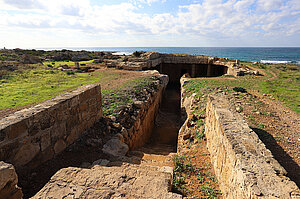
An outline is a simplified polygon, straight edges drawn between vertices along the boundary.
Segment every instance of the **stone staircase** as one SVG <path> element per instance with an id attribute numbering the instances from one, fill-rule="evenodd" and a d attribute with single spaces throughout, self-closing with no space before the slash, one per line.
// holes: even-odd
<path id="1" fill-rule="evenodd" d="M 176 154 L 174 152 L 174 147 L 166 144 L 157 144 L 154 146 L 146 146 L 141 148 L 136 151 L 129 152 L 128 157 L 119 157 L 117 161 L 108 162 L 106 166 L 95 165 L 90 168 L 80 168 L 70 167 L 59 170 L 50 180 L 33 198 L 93 198 L 127 198 L 158 199 L 179 199 L 183 196 L 171 192 L 173 172 L 172 163 L 172 156 Z"/>
<path id="2" fill-rule="evenodd" d="M 172 167 L 174 165 L 173 164 L 172 160 L 174 155 L 176 155 L 176 153 L 174 153 L 174 147 L 170 145 L 166 144 L 157 144 L 154 146 L 148 146 L 139 148 L 139 153 L 142 153 L 143 155 L 141 158 L 141 165 L 157 166 L 161 167 L 166 166 Z"/>

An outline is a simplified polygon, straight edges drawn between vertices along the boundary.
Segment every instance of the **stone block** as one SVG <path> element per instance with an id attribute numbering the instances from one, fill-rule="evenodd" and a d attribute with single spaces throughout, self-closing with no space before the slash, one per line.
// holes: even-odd
<path id="1" fill-rule="evenodd" d="M 42 133 L 41 138 L 41 151 L 43 151 L 51 145 L 51 140 L 50 131 L 46 131 Z"/>
<path id="2" fill-rule="evenodd" d="M 89 95 L 92 97 L 97 95 L 97 91 L 96 87 L 94 87 L 90 89 L 85 92 L 89 92 Z"/>
<path id="3" fill-rule="evenodd" d="M 37 167 L 44 162 L 45 162 L 53 158 L 54 156 L 54 151 L 52 147 L 50 146 L 40 153 L 37 154 L 33 160 L 29 162 L 26 166 L 29 168 L 35 168 Z"/>
<path id="4" fill-rule="evenodd" d="M 15 141 L 5 142 L 1 143 L 0 148 L 0 160 L 7 160 L 12 157 L 13 153 L 14 155 L 17 150 L 18 150 L 19 146 L 20 146 L 19 141 L 18 139 L 13 140 Z"/>
<path id="5" fill-rule="evenodd" d="M 118 139 L 116 138 L 114 138 L 110 140 L 103 146 L 102 152 L 103 150 L 103 153 L 114 156 L 122 156 L 126 155 L 126 154 L 129 150 L 129 149 L 128 145 L 122 142 Z"/>
<path id="6" fill-rule="evenodd" d="M 28 130 L 28 134 L 31 136 L 33 136 L 37 134 L 40 130 L 40 124 L 37 122 L 33 123 L 31 123 L 33 124 L 29 126 Z"/>
<path id="7" fill-rule="evenodd" d="M 79 117 L 78 114 L 74 114 L 76 115 L 71 115 L 70 117 L 66 122 L 66 130 L 68 131 L 73 128 L 73 127 L 78 125 L 79 121 Z"/>
<path id="8" fill-rule="evenodd" d="M 73 143 L 74 143 L 74 141 L 78 139 L 78 129 L 77 128 L 73 128 L 70 132 L 70 133 L 67 138 L 66 141 L 67 145 L 69 145 Z"/>
<path id="9" fill-rule="evenodd" d="M 70 99 L 69 104 L 71 108 L 79 105 L 79 97 L 78 96 L 74 96 L 74 97 Z"/>
<path id="10" fill-rule="evenodd" d="M 31 161 L 40 151 L 40 146 L 37 144 L 28 143 L 20 147 L 18 151 L 14 157 L 13 160 L 14 165 L 19 166 L 25 165 Z"/>
<path id="11" fill-rule="evenodd" d="M 63 151 L 66 147 L 67 146 L 65 142 L 63 142 L 65 141 L 61 139 L 57 141 L 54 146 L 54 150 L 55 154 L 57 154 Z"/>
<path id="12" fill-rule="evenodd" d="M 94 98 L 89 99 L 88 102 L 89 106 L 96 106 L 97 104 L 97 98 L 94 97 Z"/>
<path id="13" fill-rule="evenodd" d="M 53 127 L 49 129 L 50 131 L 51 139 L 51 143 L 54 144 L 55 144 L 58 139 L 63 138 L 66 134 L 67 130 L 66 132 L 66 122 L 61 122 L 63 123 L 58 123 L 53 126 Z"/>
<path id="14" fill-rule="evenodd" d="M 8 139 L 13 139 L 15 138 L 24 136 L 28 134 L 28 120 L 24 119 L 26 120 L 22 120 L 10 126 L 10 129 L 7 136 L 8 136 Z"/>
<path id="15" fill-rule="evenodd" d="M 0 161 L 0 190 L 1 190 L 9 183 L 17 184 L 18 180 L 17 175 L 13 166 L 13 165 L 5 163 L 2 161 Z"/>
<path id="16" fill-rule="evenodd" d="M 88 104 L 86 103 L 82 103 L 81 105 L 80 103 L 79 110 L 81 112 L 86 111 L 88 108 Z"/>
<path id="17" fill-rule="evenodd" d="M 89 92 L 84 91 L 84 93 L 83 91 L 80 95 L 79 93 L 79 103 L 82 104 L 80 103 L 85 103 L 91 96 Z"/>
<path id="18" fill-rule="evenodd" d="M 78 126 L 78 130 L 79 134 L 80 134 L 86 130 L 87 128 L 87 126 L 88 122 L 86 121 L 82 121 Z"/>
<path id="19" fill-rule="evenodd" d="M 36 115 L 37 118 L 35 119 L 38 123 L 39 122 L 41 130 L 45 130 L 45 129 L 49 128 L 54 125 L 55 121 L 55 118 L 50 115 L 48 111 L 44 111 L 46 112 L 42 112 L 44 113 L 40 115 Z"/>
<path id="20" fill-rule="evenodd" d="M 89 112 L 87 111 L 83 111 L 79 114 L 81 114 L 81 121 L 87 121 L 89 118 Z"/>

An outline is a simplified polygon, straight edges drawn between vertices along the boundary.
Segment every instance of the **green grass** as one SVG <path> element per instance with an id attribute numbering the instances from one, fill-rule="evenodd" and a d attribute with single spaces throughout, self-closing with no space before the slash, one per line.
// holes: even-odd
<path id="1" fill-rule="evenodd" d="M 196 92 L 198 97 L 211 91 L 217 89 L 221 89 L 226 92 L 233 92 L 232 88 L 236 87 L 243 88 L 247 90 L 256 90 L 262 93 L 270 94 L 282 102 L 288 107 L 295 111 L 295 112 L 300 113 L 300 71 L 288 69 L 293 66 L 286 66 L 264 65 L 260 64 L 259 66 L 263 66 L 266 76 L 245 76 L 233 78 L 222 77 L 214 78 L 197 78 L 185 83 L 186 92 L 188 96 Z M 267 80 L 273 77 L 271 71 L 277 75 L 275 79 Z M 226 90 L 226 87 L 231 89 Z"/>
<path id="2" fill-rule="evenodd" d="M 103 114 L 104 116 L 111 115 L 117 116 L 119 112 L 120 107 L 128 105 L 133 103 L 134 102 L 135 94 L 137 93 L 141 93 L 144 89 L 149 88 L 149 86 L 152 82 L 152 80 L 148 77 L 143 77 L 132 80 L 115 89 L 108 90 L 102 91 L 103 99 Z"/>
<path id="3" fill-rule="evenodd" d="M 270 94 L 281 101 L 287 106 L 299 113 L 300 113 L 300 72 L 298 71 L 295 71 L 291 72 L 277 72 L 278 78 L 273 80 L 261 82 L 260 87 L 261 92 L 265 93 Z"/>
<path id="4" fill-rule="evenodd" d="M 206 196 L 210 199 L 215 199 L 217 198 L 217 194 L 220 192 L 217 190 L 216 190 L 208 185 L 205 185 L 201 187 L 202 190 Z"/>
<path id="5" fill-rule="evenodd" d="M 8 108 L 19 107 L 43 101 L 49 99 L 69 90 L 74 89 L 83 85 L 95 83 L 103 83 L 108 81 L 114 78 L 116 78 L 116 74 L 111 74 L 103 72 L 96 72 L 92 74 L 86 73 L 79 73 L 69 74 L 65 72 L 54 70 L 46 70 L 41 68 L 39 69 L 27 70 L 15 71 L 1 77 L 0 80 L 0 109 L 4 109 Z"/>
<path id="6" fill-rule="evenodd" d="M 75 65 L 75 62 L 71 61 L 46 61 L 48 62 L 43 62 L 43 65 L 48 66 L 48 65 L 52 65 L 54 67 L 58 67 L 60 65 L 69 65 L 67 66 Z M 79 64 L 86 64 L 91 63 L 95 60 L 91 60 L 87 61 L 80 61 Z"/>
<path id="7" fill-rule="evenodd" d="M 172 191 L 178 193 L 186 195 L 187 194 L 187 190 L 185 186 L 186 182 L 185 183 L 185 178 L 182 173 L 186 173 L 195 172 L 195 169 L 193 165 L 187 163 L 187 157 L 183 155 L 175 155 L 173 159 L 174 169 L 172 185 Z"/>

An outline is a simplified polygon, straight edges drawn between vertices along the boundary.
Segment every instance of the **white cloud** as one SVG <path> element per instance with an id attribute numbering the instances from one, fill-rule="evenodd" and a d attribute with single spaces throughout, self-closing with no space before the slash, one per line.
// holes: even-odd
<path id="1" fill-rule="evenodd" d="M 92 5 L 89 0 L 0 0 L 0 28 L 5 29 L 21 28 L 25 30 L 39 29 L 41 34 L 46 34 L 53 31 L 65 32 L 72 32 L 77 31 L 79 35 L 94 36 L 113 35 L 124 38 L 144 38 L 144 40 L 153 37 L 164 38 L 168 35 L 172 35 L 175 38 L 192 38 L 205 39 L 215 41 L 235 41 L 244 39 L 261 37 L 261 41 L 265 37 L 275 36 L 280 37 L 295 35 L 300 33 L 299 24 L 300 26 L 300 5 L 299 0 L 291 0 L 285 3 L 281 0 L 228 0 L 224 2 L 223 0 L 212 0 L 196 1 L 192 4 L 184 6 L 179 6 L 177 13 L 173 14 L 169 13 L 155 14 L 157 13 L 144 13 L 140 11 L 140 5 L 133 2 L 149 4 L 157 2 L 167 2 L 156 0 L 141 0 L 131 1 L 119 4 L 107 5 Z M 13 11 L 18 9 L 18 13 Z"/>
<path id="2" fill-rule="evenodd" d="M 145 4 L 151 5 L 151 4 L 159 2 L 161 3 L 165 3 L 167 1 L 165 0 L 133 0 L 132 2 L 136 4 L 139 2 Z"/>
<path id="3" fill-rule="evenodd" d="M 283 0 L 257 0 L 257 5 L 258 9 L 263 10 L 261 11 L 265 11 L 280 10 L 282 8 L 283 4 Z"/>

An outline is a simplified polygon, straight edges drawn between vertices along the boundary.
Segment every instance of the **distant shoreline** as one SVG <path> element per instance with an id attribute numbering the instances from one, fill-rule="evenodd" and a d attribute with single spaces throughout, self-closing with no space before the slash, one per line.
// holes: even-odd
<path id="1" fill-rule="evenodd" d="M 37 50 L 44 50 L 48 51 L 55 50 L 61 50 L 65 49 L 75 51 L 79 51 L 83 50 L 88 51 L 103 51 L 110 52 L 117 55 L 128 55 L 136 51 L 143 51 L 165 53 L 179 54 L 200 55 L 220 57 L 225 57 L 232 60 L 237 59 L 243 61 L 256 62 L 276 64 L 300 64 L 300 47 L 97 47 L 89 48 L 82 47 L 78 48 L 37 48 Z"/>

